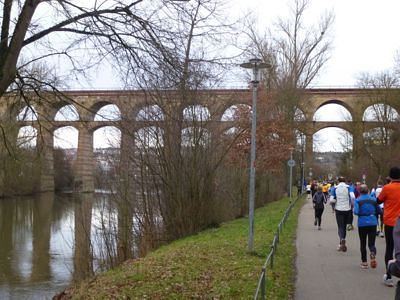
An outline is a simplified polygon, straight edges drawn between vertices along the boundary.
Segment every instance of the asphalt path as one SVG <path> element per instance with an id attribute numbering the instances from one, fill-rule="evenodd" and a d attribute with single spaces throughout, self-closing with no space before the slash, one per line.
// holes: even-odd
<path id="1" fill-rule="evenodd" d="M 377 257 L 378 265 L 376 269 L 369 268 L 364 270 L 360 268 L 361 259 L 359 247 L 358 228 L 354 226 L 354 231 L 348 231 L 346 240 L 347 252 L 340 252 L 336 250 L 339 242 L 335 217 L 329 204 L 325 208 L 322 218 L 322 229 L 318 230 L 314 224 L 314 211 L 310 199 L 301 209 L 298 223 L 296 244 L 297 250 L 296 266 L 297 270 L 295 300 L 312 300 L 317 299 L 328 300 L 333 299 L 338 300 L 374 300 L 394 299 L 395 288 L 385 286 L 382 282 L 382 277 L 385 272 L 384 263 L 385 239 L 380 237 L 376 237 Z M 357 224 L 357 217 L 355 216 L 353 225 Z M 394 278 L 395 285 L 398 279 Z"/>

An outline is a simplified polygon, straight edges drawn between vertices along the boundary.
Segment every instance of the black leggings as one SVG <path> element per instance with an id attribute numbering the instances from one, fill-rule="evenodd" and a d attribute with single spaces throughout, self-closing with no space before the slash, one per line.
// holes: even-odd
<path id="1" fill-rule="evenodd" d="M 342 211 L 336 210 L 335 212 L 338 229 L 338 233 L 340 241 L 346 239 L 346 225 L 349 224 L 350 216 L 352 215 L 352 211 L 350 210 L 346 211 Z"/>
<path id="2" fill-rule="evenodd" d="M 376 254 L 375 240 L 376 236 L 376 226 L 367 226 L 363 227 L 358 227 L 359 238 L 360 240 L 361 262 L 367 262 L 367 253 L 366 249 L 367 239 L 368 237 L 368 247 L 370 251 L 370 253 Z"/>
<path id="3" fill-rule="evenodd" d="M 323 206 L 322 208 L 315 208 L 315 219 L 317 220 L 318 224 L 318 226 L 321 226 L 322 216 L 324 210 Z"/>
<path id="4" fill-rule="evenodd" d="M 352 225 L 353 223 L 354 216 L 353 215 L 353 211 L 351 210 L 349 214 L 349 218 L 347 222 L 348 225 Z"/>
<path id="5" fill-rule="evenodd" d="M 386 269 L 389 260 L 393 259 L 394 244 L 393 235 L 393 226 L 390 226 L 385 224 L 384 228 L 385 234 L 386 247 L 385 254 L 385 263 Z M 387 270 L 387 274 L 388 278 L 391 278 L 391 276 Z"/>

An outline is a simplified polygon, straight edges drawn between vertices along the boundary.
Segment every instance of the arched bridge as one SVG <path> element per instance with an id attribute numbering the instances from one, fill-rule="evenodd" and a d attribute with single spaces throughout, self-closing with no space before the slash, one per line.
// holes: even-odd
<path id="1" fill-rule="evenodd" d="M 121 153 L 124 153 L 124 147 L 132 147 L 132 143 L 127 141 L 128 136 L 136 133 L 146 126 L 158 126 L 162 128 L 162 123 L 173 122 L 183 116 L 188 119 L 199 117 L 203 120 L 207 120 L 208 128 L 213 135 L 215 130 L 226 130 L 232 125 L 230 111 L 232 107 L 242 104 L 251 105 L 252 94 L 249 90 L 237 89 L 226 90 L 205 90 L 191 94 L 182 95 L 174 91 L 153 92 L 129 91 L 68 91 L 61 95 L 49 94 L 39 101 L 32 102 L 32 106 L 27 109 L 24 102 L 12 97 L 3 97 L 0 107 L 3 123 L 15 121 L 17 128 L 14 139 L 18 139 L 18 130 L 27 126 L 32 126 L 40 135 L 36 145 L 40 150 L 47 164 L 46 170 L 40 175 L 40 191 L 54 190 L 53 154 L 54 142 L 54 133 L 59 129 L 67 126 L 75 128 L 78 132 L 76 168 L 75 172 L 80 191 L 87 192 L 94 191 L 94 179 L 93 135 L 96 130 L 103 127 L 112 126 L 121 130 Z M 377 127 L 382 126 L 382 122 L 374 120 L 366 120 L 367 111 L 373 104 L 383 104 L 391 108 L 397 115 L 400 111 L 400 100 L 392 90 L 390 96 L 382 91 L 355 89 L 310 89 L 305 91 L 297 105 L 297 109 L 300 113 L 300 118 L 296 118 L 298 130 L 302 132 L 306 139 L 306 162 L 312 161 L 313 145 L 313 135 L 319 130 L 330 127 L 337 127 L 348 131 L 353 137 L 353 152 L 363 145 L 363 133 Z M 348 110 L 350 116 L 349 120 L 337 121 L 320 121 L 315 119 L 315 114 L 319 108 L 332 103 L 341 105 Z M 113 115 L 104 117 L 101 114 L 102 108 L 113 106 Z M 60 112 L 67 107 L 71 112 L 66 114 L 70 117 L 60 117 Z M 393 120 L 385 125 L 394 129 L 398 128 L 397 122 Z M 179 101 L 183 96 L 186 101 Z"/>

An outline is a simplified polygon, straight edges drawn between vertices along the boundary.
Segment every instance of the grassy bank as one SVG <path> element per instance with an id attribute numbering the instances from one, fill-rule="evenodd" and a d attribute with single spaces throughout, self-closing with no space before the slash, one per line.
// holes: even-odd
<path id="1" fill-rule="evenodd" d="M 207 230 L 196 235 L 179 240 L 160 248 L 141 259 L 128 261 L 123 266 L 100 275 L 74 289 L 70 296 L 74 299 L 249 299 L 253 296 L 261 269 L 270 248 L 274 233 L 281 218 L 288 205 L 288 199 L 286 198 L 269 204 L 265 207 L 256 210 L 255 217 L 255 231 L 254 236 L 255 254 L 247 254 L 248 218 L 242 218 L 224 224 L 219 228 Z M 299 201 L 294 208 L 282 234 L 274 269 L 268 272 L 268 299 L 291 299 L 294 289 L 295 267 L 294 269 L 295 247 L 294 241 L 298 212 L 303 202 Z"/>

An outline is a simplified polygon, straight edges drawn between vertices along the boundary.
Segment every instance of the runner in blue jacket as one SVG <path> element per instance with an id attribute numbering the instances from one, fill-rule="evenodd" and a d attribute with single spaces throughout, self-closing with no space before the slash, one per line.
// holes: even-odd
<path id="1" fill-rule="evenodd" d="M 377 216 L 380 212 L 380 208 L 375 198 L 370 196 L 368 193 L 368 188 L 366 184 L 361 184 L 359 191 L 361 195 L 355 200 L 354 205 L 354 214 L 358 216 L 358 230 L 360 242 L 361 260 L 361 268 L 367 269 L 368 267 L 366 246 L 368 237 L 368 247 L 370 251 L 370 264 L 371 268 L 376 268 L 377 264 L 375 257 L 376 257 L 376 249 L 375 245 L 376 231 L 376 227 L 378 223 Z"/>

